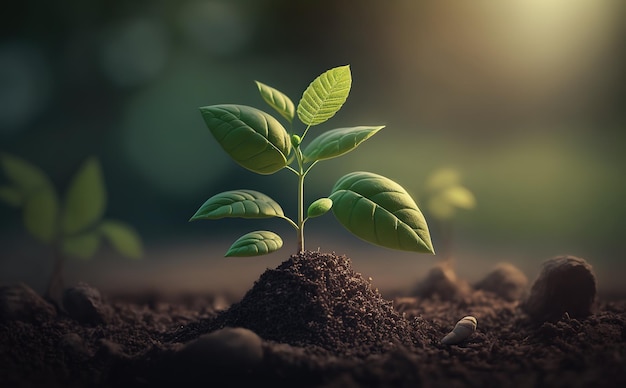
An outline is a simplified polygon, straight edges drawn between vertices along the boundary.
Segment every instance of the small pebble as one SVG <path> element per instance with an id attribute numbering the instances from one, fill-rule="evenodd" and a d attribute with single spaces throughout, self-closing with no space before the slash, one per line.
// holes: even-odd
<path id="1" fill-rule="evenodd" d="M 572 256 L 559 256 L 545 262 L 537 278 L 534 282 L 526 300 L 522 303 L 522 307 L 533 320 L 538 323 L 546 321 L 557 321 L 566 313 L 573 318 L 583 318 L 591 314 L 596 294 L 596 279 L 591 266 L 584 259 Z"/>
<path id="2" fill-rule="evenodd" d="M 85 357 L 85 358 L 90 356 L 90 353 L 86 346 L 85 341 L 77 333 L 71 332 L 62 336 L 59 341 L 59 346 L 64 350 L 72 354 L 79 356 Z"/>
<path id="3" fill-rule="evenodd" d="M 451 345 L 460 343 L 464 341 L 472 335 L 475 331 L 477 327 L 477 319 L 472 316 L 466 316 L 459 320 L 456 324 L 452 331 L 445 336 L 441 341 L 442 344 L 447 345 Z"/>
<path id="4" fill-rule="evenodd" d="M 99 347 L 97 351 L 96 356 L 98 358 L 108 359 L 125 360 L 131 358 L 128 354 L 124 352 L 122 345 L 116 342 L 103 338 L 98 341 Z"/>
<path id="5" fill-rule="evenodd" d="M 84 283 L 79 283 L 77 286 L 66 289 L 63 293 L 63 306 L 69 316 L 79 322 L 92 325 L 96 325 L 108 322 L 108 311 L 107 306 L 103 303 L 100 292 L 96 289 Z"/>
<path id="6" fill-rule="evenodd" d="M 185 363 L 194 368 L 205 368 L 210 367 L 231 370 L 247 370 L 255 367 L 259 365 L 263 357 L 262 340 L 257 334 L 248 329 L 227 327 L 201 336 L 195 340 L 188 343 L 179 351 L 178 358 L 181 362 Z"/>
<path id="7" fill-rule="evenodd" d="M 449 300 L 469 292 L 470 287 L 465 281 L 458 279 L 451 264 L 447 262 L 437 264 L 431 268 L 425 278 L 418 283 L 412 295 L 423 297 L 431 297 L 435 295 L 439 296 L 442 300 Z"/>
<path id="8" fill-rule="evenodd" d="M 500 263 L 480 281 L 475 286 L 476 289 L 489 291 L 510 302 L 522 299 L 528 285 L 528 279 L 524 273 L 512 264 L 508 263 Z"/>

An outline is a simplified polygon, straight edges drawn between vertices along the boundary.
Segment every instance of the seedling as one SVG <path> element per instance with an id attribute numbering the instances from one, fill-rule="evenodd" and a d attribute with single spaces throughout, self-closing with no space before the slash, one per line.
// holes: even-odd
<path id="1" fill-rule="evenodd" d="M 141 239 L 133 228 L 123 222 L 103 218 L 106 207 L 106 192 L 99 161 L 94 158 L 87 159 L 73 178 L 61 205 L 58 196 L 48 177 L 37 167 L 19 158 L 6 154 L 0 154 L 0 165 L 10 183 L 0 187 L 0 200 L 14 207 L 22 207 L 24 227 L 32 236 L 51 247 L 55 262 L 46 295 L 50 298 L 63 287 L 62 269 L 66 256 L 81 259 L 88 259 L 94 256 L 104 237 L 122 255 L 131 258 L 139 258 L 142 254 L 142 246 Z"/>
<path id="2" fill-rule="evenodd" d="M 222 192 L 208 199 L 189 220 L 218 219 L 226 217 L 253 218 L 277 217 L 285 220 L 297 231 L 297 253 L 305 250 L 304 227 L 308 219 L 320 216 L 332 209 L 339 222 L 349 231 L 365 241 L 388 248 L 427 253 L 434 253 L 426 220 L 415 202 L 403 187 L 388 178 L 369 172 L 352 172 L 342 177 L 336 182 L 329 195 L 311 202 L 304 214 L 304 181 L 311 168 L 321 161 L 338 157 L 352 151 L 385 126 L 361 126 L 331 129 L 316 137 L 303 148 L 303 144 L 311 128 L 327 121 L 337 113 L 345 102 L 351 89 L 352 80 L 350 66 L 340 66 L 324 72 L 310 84 L 295 107 L 291 99 L 277 89 L 256 81 L 258 89 L 264 101 L 287 121 L 291 130 L 287 131 L 277 119 L 264 111 L 245 105 L 214 105 L 201 107 L 200 111 L 210 132 L 232 159 L 243 167 L 256 173 L 266 175 L 285 169 L 295 174 L 298 178 L 297 191 L 298 216 L 296 220 L 287 217 L 278 203 L 263 193 L 247 189 Z M 264 230 L 247 233 L 234 242 L 224 256 L 255 256 L 269 253 L 281 249 L 283 241 L 276 233 Z M 296 133 L 293 129 L 295 115 L 305 127 L 302 132 Z"/>
<path id="3" fill-rule="evenodd" d="M 441 168 L 434 171 L 428 178 L 425 185 L 426 193 L 428 197 L 427 204 L 428 213 L 434 218 L 442 235 L 443 255 L 443 260 L 450 260 L 453 235 L 452 227 L 454 218 L 459 210 L 468 210 L 473 209 L 476 205 L 475 195 L 467 188 L 461 184 L 460 174 L 457 170 L 450 168 Z"/>

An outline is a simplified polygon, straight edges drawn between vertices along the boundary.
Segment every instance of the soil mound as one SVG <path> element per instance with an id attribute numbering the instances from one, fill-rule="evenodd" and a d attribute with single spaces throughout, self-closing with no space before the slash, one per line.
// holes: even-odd
<path id="1" fill-rule="evenodd" d="M 211 324 L 211 330 L 223 327 L 242 327 L 252 330 L 264 339 L 297 346 L 316 346 L 340 355 L 361 356 L 382 353 L 398 345 L 414 346 L 420 342 L 416 325 L 411 323 L 395 310 L 391 301 L 385 300 L 377 290 L 372 288 L 371 282 L 352 269 L 350 259 L 345 256 L 309 251 L 292 256 L 276 268 L 266 270 L 242 299 L 218 316 Z"/>

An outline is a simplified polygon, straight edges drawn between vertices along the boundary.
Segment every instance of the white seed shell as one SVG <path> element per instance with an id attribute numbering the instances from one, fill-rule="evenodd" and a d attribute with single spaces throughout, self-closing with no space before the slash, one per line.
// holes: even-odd
<path id="1" fill-rule="evenodd" d="M 477 321 L 475 317 L 471 316 L 467 316 L 458 321 L 453 330 L 442 339 L 440 343 L 447 345 L 457 344 L 468 338 L 476 329 L 477 325 Z"/>

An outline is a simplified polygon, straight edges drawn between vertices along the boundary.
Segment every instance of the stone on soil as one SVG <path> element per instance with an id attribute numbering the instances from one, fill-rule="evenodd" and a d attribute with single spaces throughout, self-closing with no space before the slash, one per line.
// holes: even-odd
<path id="1" fill-rule="evenodd" d="M 591 314 L 596 292 L 596 279 L 591 266 L 584 259 L 572 256 L 559 256 L 545 262 L 537 278 L 534 282 L 527 298 L 521 306 L 535 322 L 554 321 L 558 320 L 566 313 L 573 318 L 583 318 Z"/>
<path id="2" fill-rule="evenodd" d="M 257 334 L 250 330 L 243 328 L 235 328 L 227 327 L 201 336 L 197 339 L 186 344 L 178 353 L 178 360 L 190 367 L 194 366 L 197 368 L 224 368 L 236 370 L 246 370 L 254 368 L 259 365 L 263 357 L 262 340 Z"/>
<path id="3" fill-rule="evenodd" d="M 84 283 L 79 283 L 77 286 L 65 289 L 63 293 L 63 306 L 69 316 L 77 321 L 85 324 L 96 325 L 108 322 L 108 310 L 106 305 L 103 301 L 100 292 L 96 289 Z"/>
<path id="4" fill-rule="evenodd" d="M 423 297 L 432 297 L 436 295 L 443 300 L 449 300 L 469 292 L 469 285 L 465 282 L 457 278 L 451 263 L 447 262 L 443 262 L 437 264 L 431 268 L 423 280 L 418 283 L 412 295 Z"/>
<path id="5" fill-rule="evenodd" d="M 528 284 L 528 279 L 524 273 L 512 264 L 508 263 L 500 263 L 481 280 L 474 286 L 477 289 L 491 292 L 506 300 L 511 302 L 522 299 L 524 293 Z"/>
<path id="6" fill-rule="evenodd" d="M 83 338 L 81 338 L 77 333 L 71 332 L 62 336 L 59 341 L 59 345 L 61 349 L 67 351 L 72 354 L 84 357 L 92 356 L 89 351 Z"/>

